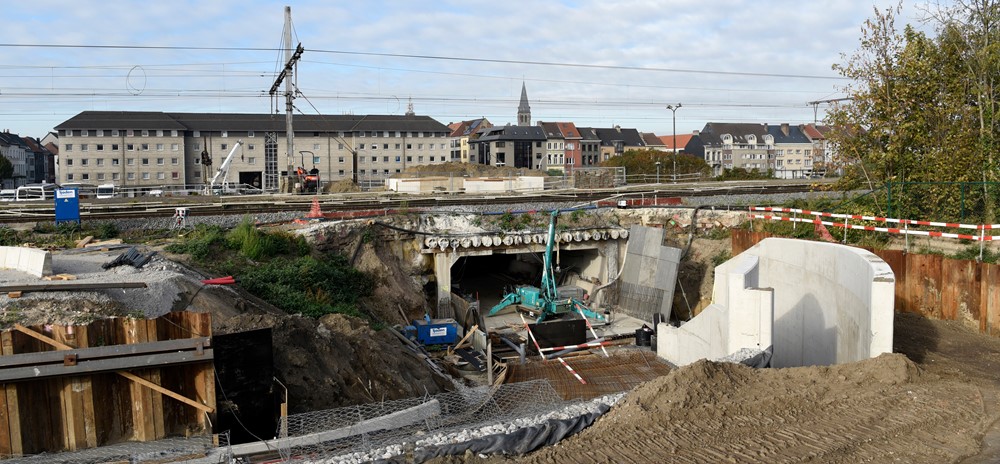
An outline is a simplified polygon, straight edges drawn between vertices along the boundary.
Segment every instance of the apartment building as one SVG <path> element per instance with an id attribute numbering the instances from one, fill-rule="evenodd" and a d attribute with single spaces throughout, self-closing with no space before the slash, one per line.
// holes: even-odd
<path id="1" fill-rule="evenodd" d="M 451 157 L 452 162 L 470 163 L 470 159 L 469 140 L 473 140 L 479 137 L 481 131 L 494 126 L 485 118 L 475 119 L 476 120 L 463 121 L 449 124 L 448 127 L 451 131 L 450 135 Z"/>
<path id="2" fill-rule="evenodd" d="M 513 126 L 508 124 L 504 126 L 496 126 L 485 130 L 477 140 L 470 140 L 470 158 L 473 163 L 496 166 L 508 166 L 520 168 L 546 170 L 548 166 L 545 159 L 546 152 L 545 145 L 547 138 L 542 128 L 538 126 Z"/>
<path id="3" fill-rule="evenodd" d="M 22 138 L 16 134 L 8 132 L 0 132 L 0 156 L 3 156 L 11 162 L 13 169 L 12 178 L 3 179 L 3 188 L 12 188 L 29 183 L 34 182 L 35 174 L 35 156 L 34 152 Z"/>
<path id="4" fill-rule="evenodd" d="M 299 167 L 318 170 L 322 182 L 348 179 L 376 183 L 411 166 L 444 163 L 450 159 L 449 128 L 426 115 L 300 115 L 294 117 L 294 148 L 291 154 L 287 149 L 284 114 L 186 113 L 85 111 L 56 126 L 59 139 L 58 182 L 110 183 L 127 188 L 150 188 L 168 186 L 199 186 L 209 181 L 223 161 L 232 153 L 228 180 L 276 191 L 279 179 Z"/>
<path id="5" fill-rule="evenodd" d="M 687 152 L 702 157 L 712 168 L 712 175 L 719 175 L 724 169 L 734 169 L 757 170 L 761 172 L 771 171 L 774 176 L 780 178 L 799 178 L 808 177 L 813 168 L 814 154 L 813 142 L 800 127 L 787 124 L 776 125 L 749 123 L 715 123 L 711 122 L 706 124 L 702 130 L 695 134 L 685 148 Z"/>

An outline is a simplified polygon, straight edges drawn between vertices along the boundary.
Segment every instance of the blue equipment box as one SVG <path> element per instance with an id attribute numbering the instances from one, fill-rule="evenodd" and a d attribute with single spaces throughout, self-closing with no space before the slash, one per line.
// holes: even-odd
<path id="1" fill-rule="evenodd" d="M 417 320 L 413 321 L 416 331 L 416 338 L 418 342 L 426 345 L 451 344 L 457 341 L 458 337 L 458 325 L 455 319 L 447 319 Z"/>

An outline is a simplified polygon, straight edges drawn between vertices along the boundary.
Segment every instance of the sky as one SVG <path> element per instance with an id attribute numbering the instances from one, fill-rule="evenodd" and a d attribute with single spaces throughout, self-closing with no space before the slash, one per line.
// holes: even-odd
<path id="1" fill-rule="evenodd" d="M 35 0 L 4 4 L 5 22 L 0 34 L 0 129 L 40 138 L 62 122 L 85 110 L 254 113 L 284 112 L 283 85 L 276 100 L 268 94 L 285 62 L 285 6 L 290 6 L 292 44 L 304 47 L 293 81 L 298 89 L 294 114 L 404 114 L 411 102 L 415 113 L 446 123 L 485 117 L 495 125 L 514 124 L 522 85 L 526 85 L 533 121 L 569 121 L 584 127 L 627 127 L 663 135 L 691 133 L 709 122 L 809 123 L 822 118 L 826 103 L 815 106 L 808 102 L 842 98 L 848 82 L 831 68 L 858 49 L 862 24 L 875 10 L 897 4 L 894 0 L 843 1 L 757 0 L 509 0 L 497 2 L 372 0 L 354 1 L 173 0 L 169 1 Z M 897 23 L 916 23 L 918 8 L 906 3 Z"/>

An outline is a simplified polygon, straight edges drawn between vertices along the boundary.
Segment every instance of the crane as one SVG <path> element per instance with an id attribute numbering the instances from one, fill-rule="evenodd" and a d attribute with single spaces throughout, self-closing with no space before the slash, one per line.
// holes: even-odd
<path id="1" fill-rule="evenodd" d="M 554 245 L 556 239 L 555 228 L 559 210 L 553 210 L 551 214 L 543 263 L 543 269 L 540 287 L 525 285 L 518 286 L 512 291 L 506 294 L 502 300 L 489 311 L 488 316 L 493 316 L 510 305 L 519 305 L 539 314 L 536 322 L 542 322 L 546 317 L 575 312 L 579 312 L 585 317 L 591 318 L 601 322 L 606 321 L 604 316 L 591 310 L 582 302 L 573 298 L 561 298 L 557 289 L 552 257 Z"/>
<path id="2" fill-rule="evenodd" d="M 229 190 L 228 177 L 232 159 L 237 150 L 241 147 L 243 143 L 242 140 L 237 140 L 232 149 L 226 157 L 211 180 L 208 189 L 207 194 L 211 194 L 215 193 L 215 186 L 220 177 L 220 175 L 222 180 L 220 193 L 225 193 Z"/>

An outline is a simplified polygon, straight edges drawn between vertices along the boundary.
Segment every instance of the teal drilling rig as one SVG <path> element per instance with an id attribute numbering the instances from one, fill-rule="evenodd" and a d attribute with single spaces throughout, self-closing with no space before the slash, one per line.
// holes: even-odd
<path id="1" fill-rule="evenodd" d="M 572 313 L 577 313 L 602 323 L 606 321 L 604 316 L 591 310 L 586 304 L 574 298 L 560 298 L 557 289 L 555 274 L 553 264 L 553 250 L 556 239 L 555 228 L 559 210 L 553 210 L 551 214 L 543 262 L 543 269 L 540 288 L 528 285 L 521 285 L 505 295 L 501 302 L 494 306 L 487 315 L 492 316 L 511 305 L 519 305 L 534 314 L 538 314 L 536 322 L 541 322 L 548 317 Z"/>

